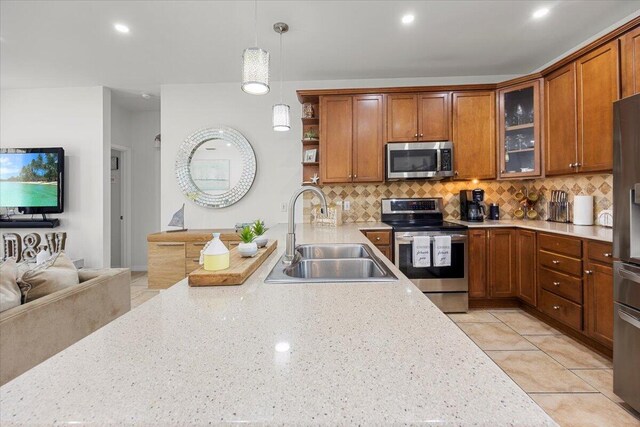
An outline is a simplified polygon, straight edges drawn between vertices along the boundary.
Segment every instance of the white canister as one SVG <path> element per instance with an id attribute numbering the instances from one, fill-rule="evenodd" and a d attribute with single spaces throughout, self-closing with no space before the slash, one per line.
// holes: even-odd
<path id="1" fill-rule="evenodd" d="M 579 195 L 574 197 L 573 210 L 573 225 L 593 225 L 594 221 L 594 200 L 593 196 L 587 196 Z"/>

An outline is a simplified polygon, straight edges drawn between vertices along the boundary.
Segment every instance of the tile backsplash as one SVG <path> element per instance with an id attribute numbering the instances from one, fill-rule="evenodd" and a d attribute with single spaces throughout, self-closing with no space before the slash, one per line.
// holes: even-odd
<path id="1" fill-rule="evenodd" d="M 347 184 L 325 185 L 321 187 L 329 203 L 347 200 L 351 203 L 350 211 L 343 211 L 343 222 L 373 222 L 380 221 L 381 198 L 442 197 L 445 211 L 445 219 L 454 219 L 460 217 L 459 191 L 467 189 L 481 188 L 485 190 L 485 204 L 495 203 L 500 204 L 501 219 L 513 219 L 513 212 L 520 206 L 514 196 L 519 191 L 539 192 L 540 198 L 535 208 L 541 219 L 546 219 L 546 207 L 552 190 L 562 190 L 568 192 L 570 203 L 575 195 L 594 195 L 594 213 L 596 217 L 601 211 L 612 207 L 613 187 L 613 177 L 610 173 L 599 175 L 582 175 L 558 177 L 531 180 L 497 181 L 481 181 L 475 184 L 469 181 L 402 181 L 377 184 Z M 304 222 L 310 222 L 312 208 L 320 202 L 307 192 L 304 197 Z"/>

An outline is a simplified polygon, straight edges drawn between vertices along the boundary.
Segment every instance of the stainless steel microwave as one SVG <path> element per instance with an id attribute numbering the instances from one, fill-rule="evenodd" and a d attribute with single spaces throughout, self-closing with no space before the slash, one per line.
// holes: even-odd
<path id="1" fill-rule="evenodd" d="M 453 168 L 453 142 L 445 141 L 443 142 L 420 142 L 398 143 L 388 143 L 386 147 L 386 179 L 390 181 L 394 180 L 413 179 L 440 179 L 454 175 Z"/>

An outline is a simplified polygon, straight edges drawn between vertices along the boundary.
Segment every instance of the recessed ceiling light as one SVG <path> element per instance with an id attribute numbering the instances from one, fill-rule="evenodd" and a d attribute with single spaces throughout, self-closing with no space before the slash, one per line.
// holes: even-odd
<path id="1" fill-rule="evenodd" d="M 539 9 L 538 9 L 532 13 L 534 14 L 532 15 L 534 19 L 539 19 L 545 16 L 549 13 L 550 10 L 548 8 L 544 7 Z"/>
<path id="2" fill-rule="evenodd" d="M 142 93 L 141 96 L 143 99 L 147 100 L 151 99 L 152 96 L 150 94 L 146 93 Z"/>
<path id="3" fill-rule="evenodd" d="M 413 14 L 407 14 L 403 16 L 401 20 L 403 24 L 407 25 L 412 23 L 414 21 L 415 17 Z"/>
<path id="4" fill-rule="evenodd" d="M 130 28 L 126 25 L 121 23 L 118 23 L 114 24 L 114 29 L 119 32 L 124 34 L 128 34 L 130 32 Z"/>

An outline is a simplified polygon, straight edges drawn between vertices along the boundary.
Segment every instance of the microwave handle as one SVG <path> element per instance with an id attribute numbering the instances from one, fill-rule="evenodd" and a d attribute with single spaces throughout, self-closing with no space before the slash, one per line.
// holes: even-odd
<path id="1" fill-rule="evenodd" d="M 436 171 L 439 172 L 441 171 L 441 149 L 437 149 L 436 152 Z"/>

